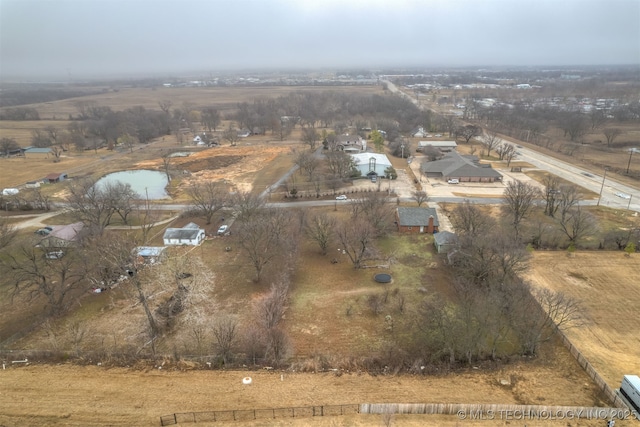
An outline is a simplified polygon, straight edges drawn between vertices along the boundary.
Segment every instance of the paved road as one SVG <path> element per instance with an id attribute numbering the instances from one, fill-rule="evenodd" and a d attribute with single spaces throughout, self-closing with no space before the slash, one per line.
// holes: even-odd
<path id="1" fill-rule="evenodd" d="M 614 208 L 628 208 L 637 212 L 640 212 L 640 188 L 623 184 L 608 176 L 604 179 L 604 174 L 597 175 L 573 165 L 544 154 L 523 147 L 516 150 L 520 153 L 516 159 L 528 162 L 540 169 L 549 172 L 577 185 L 599 194 L 602 187 L 602 193 L 600 204 Z M 411 101 L 420 108 L 424 108 L 418 101 L 400 91 L 394 84 L 388 81 L 384 81 L 390 91 L 398 94 Z M 594 205 L 598 202 L 584 201 L 583 205 Z M 629 198 L 619 197 L 622 195 L 631 197 Z"/>
<path id="2" fill-rule="evenodd" d="M 516 159 L 525 161 L 568 181 L 599 194 L 602 188 L 601 205 L 617 208 L 629 208 L 635 211 L 640 211 L 640 190 L 616 181 L 609 176 L 604 177 L 604 170 L 602 175 L 597 175 L 573 165 L 524 147 L 516 149 L 520 154 Z M 616 195 L 617 194 L 626 195 L 631 197 L 629 200 Z"/>

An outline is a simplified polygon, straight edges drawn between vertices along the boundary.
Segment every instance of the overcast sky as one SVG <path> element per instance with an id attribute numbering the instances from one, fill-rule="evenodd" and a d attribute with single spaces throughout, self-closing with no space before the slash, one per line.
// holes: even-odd
<path id="1" fill-rule="evenodd" d="M 470 66 L 484 66 L 640 64 L 640 0 L 47 0 L 0 0 L 0 78 L 68 77 L 81 78 L 117 75 L 169 75 L 192 71 L 211 72 L 238 69 L 283 69 Z"/>

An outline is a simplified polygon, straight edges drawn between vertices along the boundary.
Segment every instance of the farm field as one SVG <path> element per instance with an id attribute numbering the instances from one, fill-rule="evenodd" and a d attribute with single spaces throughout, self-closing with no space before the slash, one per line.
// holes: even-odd
<path id="1" fill-rule="evenodd" d="M 577 347 L 612 388 L 619 387 L 623 374 L 640 375 L 640 318 L 637 314 L 637 309 L 640 305 L 640 257 L 636 253 L 627 258 L 620 252 L 579 252 L 570 257 L 557 252 L 535 252 L 528 277 L 535 285 L 562 292 L 580 301 L 584 309 L 584 325 L 568 330 L 566 334 L 573 344 Z"/>
<path id="2" fill-rule="evenodd" d="M 66 120 L 70 114 L 75 116 L 79 113 L 76 105 L 79 101 L 86 102 L 94 102 L 100 106 L 109 107 L 115 111 L 119 111 L 136 106 L 142 106 L 148 109 L 160 110 L 159 102 L 167 100 L 171 101 L 174 107 L 181 107 L 185 102 L 195 107 L 212 106 L 217 108 L 221 111 L 235 109 L 238 102 L 252 102 L 256 99 L 271 98 L 299 92 L 317 92 L 336 91 L 365 94 L 382 93 L 382 86 L 275 86 L 217 87 L 169 88 L 162 87 L 142 88 L 120 88 L 116 90 L 107 90 L 103 93 L 51 102 L 30 104 L 24 107 L 36 108 L 42 120 L 62 119 Z"/>

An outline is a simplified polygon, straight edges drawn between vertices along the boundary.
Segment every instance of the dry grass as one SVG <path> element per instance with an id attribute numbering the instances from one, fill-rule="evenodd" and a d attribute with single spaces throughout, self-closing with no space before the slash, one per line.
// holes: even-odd
<path id="1" fill-rule="evenodd" d="M 549 176 L 549 173 L 541 170 L 529 170 L 524 172 L 526 176 L 542 184 L 545 177 Z M 595 199 L 598 197 L 598 193 L 587 190 L 583 187 L 578 187 L 583 199 Z M 559 186 L 571 185 L 575 185 L 574 183 L 556 176 Z"/>
<path id="2" fill-rule="evenodd" d="M 41 119 L 49 120 L 54 117 L 67 119 L 69 115 L 78 116 L 78 110 L 76 105 L 79 101 L 84 102 L 94 102 L 98 105 L 109 107 L 117 111 L 137 106 L 142 106 L 148 109 L 160 110 L 159 102 L 166 100 L 172 101 L 173 108 L 181 108 L 186 102 L 196 108 L 207 106 L 213 106 L 224 112 L 235 108 L 238 102 L 252 102 L 256 99 L 263 98 L 272 98 L 298 92 L 319 92 L 334 91 L 365 94 L 382 93 L 382 86 L 351 86 L 347 87 L 313 86 L 308 87 L 274 86 L 252 87 L 215 87 L 169 88 L 160 87 L 148 88 L 121 88 L 116 91 L 111 90 L 99 94 L 51 102 L 32 104 L 28 106 L 37 109 Z"/>
<path id="3" fill-rule="evenodd" d="M 2 373 L 0 388 L 4 400 L 0 423 L 16 426 L 45 425 L 88 426 L 107 425 L 157 425 L 160 416 L 178 412 L 241 409 L 375 402 L 520 403 L 571 405 L 593 405 L 595 391 L 578 368 L 574 373 L 559 376 L 553 366 L 518 363 L 490 372 L 470 370 L 442 376 L 372 376 L 356 373 L 337 375 L 333 373 L 309 374 L 272 371 L 189 371 L 187 366 L 168 363 L 161 369 L 151 367 L 140 370 L 71 365 L 12 367 Z M 294 426 L 377 425 L 381 416 L 360 415 L 343 418 L 264 420 L 232 424 L 246 426 L 287 425 Z M 396 418 L 403 421 L 393 425 L 455 425 L 456 417 L 404 416 Z M 240 380 L 249 374 L 254 382 L 245 387 Z M 499 381 L 504 378 L 512 380 L 511 386 L 500 386 Z M 572 359 L 567 366 L 562 362 L 562 368 L 571 368 Z M 567 425 L 554 423 L 540 425 Z"/>
<path id="4" fill-rule="evenodd" d="M 634 254 L 630 257 L 626 257 L 623 252 L 603 252 L 579 252 L 571 256 L 558 252 L 536 252 L 528 276 L 534 284 L 564 293 L 580 301 L 584 309 L 582 313 L 586 321 L 586 325 L 568 331 L 567 336 L 592 364 L 609 385 L 614 388 L 618 386 L 623 375 L 640 372 L 640 359 L 637 354 L 640 347 L 640 318 L 637 314 L 637 308 L 640 304 L 640 255 Z"/>

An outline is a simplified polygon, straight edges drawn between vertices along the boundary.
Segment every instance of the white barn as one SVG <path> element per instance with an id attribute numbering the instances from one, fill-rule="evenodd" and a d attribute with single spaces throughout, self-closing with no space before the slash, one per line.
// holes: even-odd
<path id="1" fill-rule="evenodd" d="M 196 246 L 201 244 L 205 238 L 205 231 L 193 222 L 186 225 L 182 228 L 167 228 L 163 236 L 164 245 L 189 245 Z"/>

